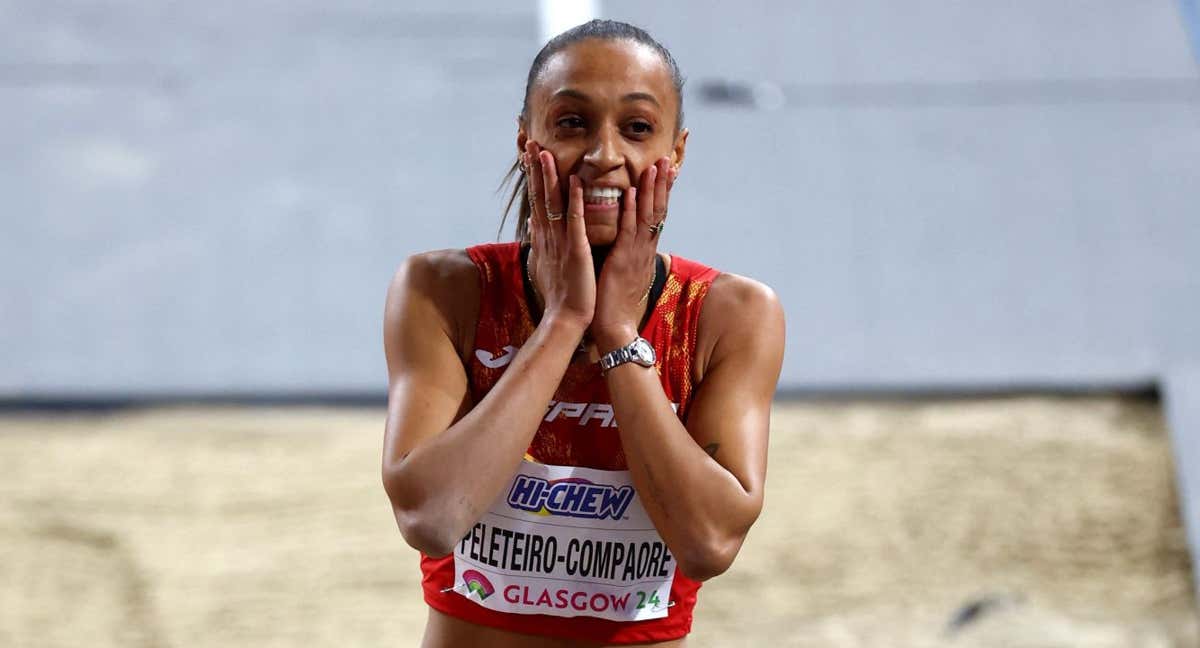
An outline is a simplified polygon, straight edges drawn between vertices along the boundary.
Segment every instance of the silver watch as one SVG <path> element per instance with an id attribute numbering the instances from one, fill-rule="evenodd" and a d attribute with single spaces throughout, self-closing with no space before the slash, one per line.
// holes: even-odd
<path id="1" fill-rule="evenodd" d="M 639 336 L 629 344 L 607 353 L 601 357 L 599 364 L 602 372 L 606 372 L 622 364 L 629 362 L 634 362 L 644 367 L 654 367 L 656 360 L 656 356 L 653 346 L 646 340 Z"/>

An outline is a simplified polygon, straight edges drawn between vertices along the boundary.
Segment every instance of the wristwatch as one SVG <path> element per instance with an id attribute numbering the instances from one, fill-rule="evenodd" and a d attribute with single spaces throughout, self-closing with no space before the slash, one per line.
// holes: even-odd
<path id="1" fill-rule="evenodd" d="M 656 360 L 656 356 L 653 346 L 646 340 L 640 336 L 626 345 L 603 355 L 599 361 L 602 372 L 606 372 L 622 364 L 633 362 L 644 367 L 654 367 Z"/>

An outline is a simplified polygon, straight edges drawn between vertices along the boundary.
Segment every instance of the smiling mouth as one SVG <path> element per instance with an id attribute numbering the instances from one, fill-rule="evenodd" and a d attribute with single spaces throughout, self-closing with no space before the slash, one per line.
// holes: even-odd
<path id="1" fill-rule="evenodd" d="M 614 206 L 618 205 L 623 194 L 622 190 L 611 187 L 591 187 L 584 190 L 584 200 L 585 206 L 599 207 L 601 208 Z"/>

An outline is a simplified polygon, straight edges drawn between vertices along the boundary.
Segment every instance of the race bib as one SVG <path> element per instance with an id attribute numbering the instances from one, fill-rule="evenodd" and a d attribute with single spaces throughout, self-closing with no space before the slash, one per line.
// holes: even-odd
<path id="1" fill-rule="evenodd" d="M 632 485 L 629 472 L 548 465 L 524 460 L 509 486 L 455 548 L 455 591 L 488 609 L 516 614 L 543 614 L 566 617 L 587 616 L 619 621 L 631 621 L 666 617 L 676 563 L 650 521 Z"/>

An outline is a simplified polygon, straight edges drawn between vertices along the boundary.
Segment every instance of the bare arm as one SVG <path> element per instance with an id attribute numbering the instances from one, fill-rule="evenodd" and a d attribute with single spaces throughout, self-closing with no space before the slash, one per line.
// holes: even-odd
<path id="1" fill-rule="evenodd" d="M 583 218 L 583 194 L 577 179 L 572 180 L 568 216 L 550 223 L 545 212 L 562 213 L 561 198 L 549 153 L 539 151 L 531 141 L 526 158 L 532 195 L 540 198 L 529 223 L 538 267 L 534 281 L 545 302 L 545 313 L 533 333 L 486 396 L 476 404 L 469 403 L 468 380 L 454 343 L 456 326 L 449 306 L 474 291 L 465 290 L 462 278 L 448 280 L 445 265 L 436 262 L 436 253 L 408 258 L 391 283 L 385 315 L 384 337 L 389 376 L 389 399 L 382 476 L 400 530 L 410 545 L 432 556 L 447 555 L 511 480 L 591 319 L 595 302 L 595 282 Z M 545 170 L 534 158 L 548 163 Z"/>
<path id="2" fill-rule="evenodd" d="M 685 574 L 700 581 L 727 570 L 762 507 L 770 407 L 782 363 L 785 321 L 776 295 L 763 284 L 732 275 L 722 275 L 713 281 L 700 316 L 700 339 L 712 348 L 689 410 L 686 428 L 669 405 L 655 370 L 628 363 L 607 372 L 607 381 L 631 477 L 649 515 Z M 674 176 L 666 156 L 644 171 L 637 190 L 626 192 L 619 233 L 600 276 L 592 331 L 602 353 L 629 343 L 638 335 L 636 324 L 642 312 L 639 290 L 656 253 L 658 228 L 667 216 L 668 197 Z"/>
<path id="3" fill-rule="evenodd" d="M 762 508 L 770 408 L 782 362 L 784 331 L 783 311 L 770 288 L 743 278 L 723 275 L 716 281 L 725 283 L 719 296 L 716 284 L 710 292 L 701 324 L 712 327 L 717 338 L 708 366 L 692 402 L 686 428 L 671 408 L 655 370 L 628 363 L 609 371 L 607 380 L 622 441 L 634 483 L 650 517 L 686 575 L 702 581 L 728 569 Z M 604 341 L 612 348 L 628 342 L 613 339 Z"/>
<path id="4" fill-rule="evenodd" d="M 445 555 L 482 515 L 517 469 L 585 328 L 578 322 L 547 314 L 488 395 L 471 407 L 466 373 L 454 342 L 454 328 L 444 311 L 446 302 L 460 294 L 442 269 L 436 253 L 410 257 L 396 274 L 389 291 L 385 315 L 384 338 L 389 377 L 388 415 L 381 475 L 399 527 L 407 543 L 431 556 Z"/>

